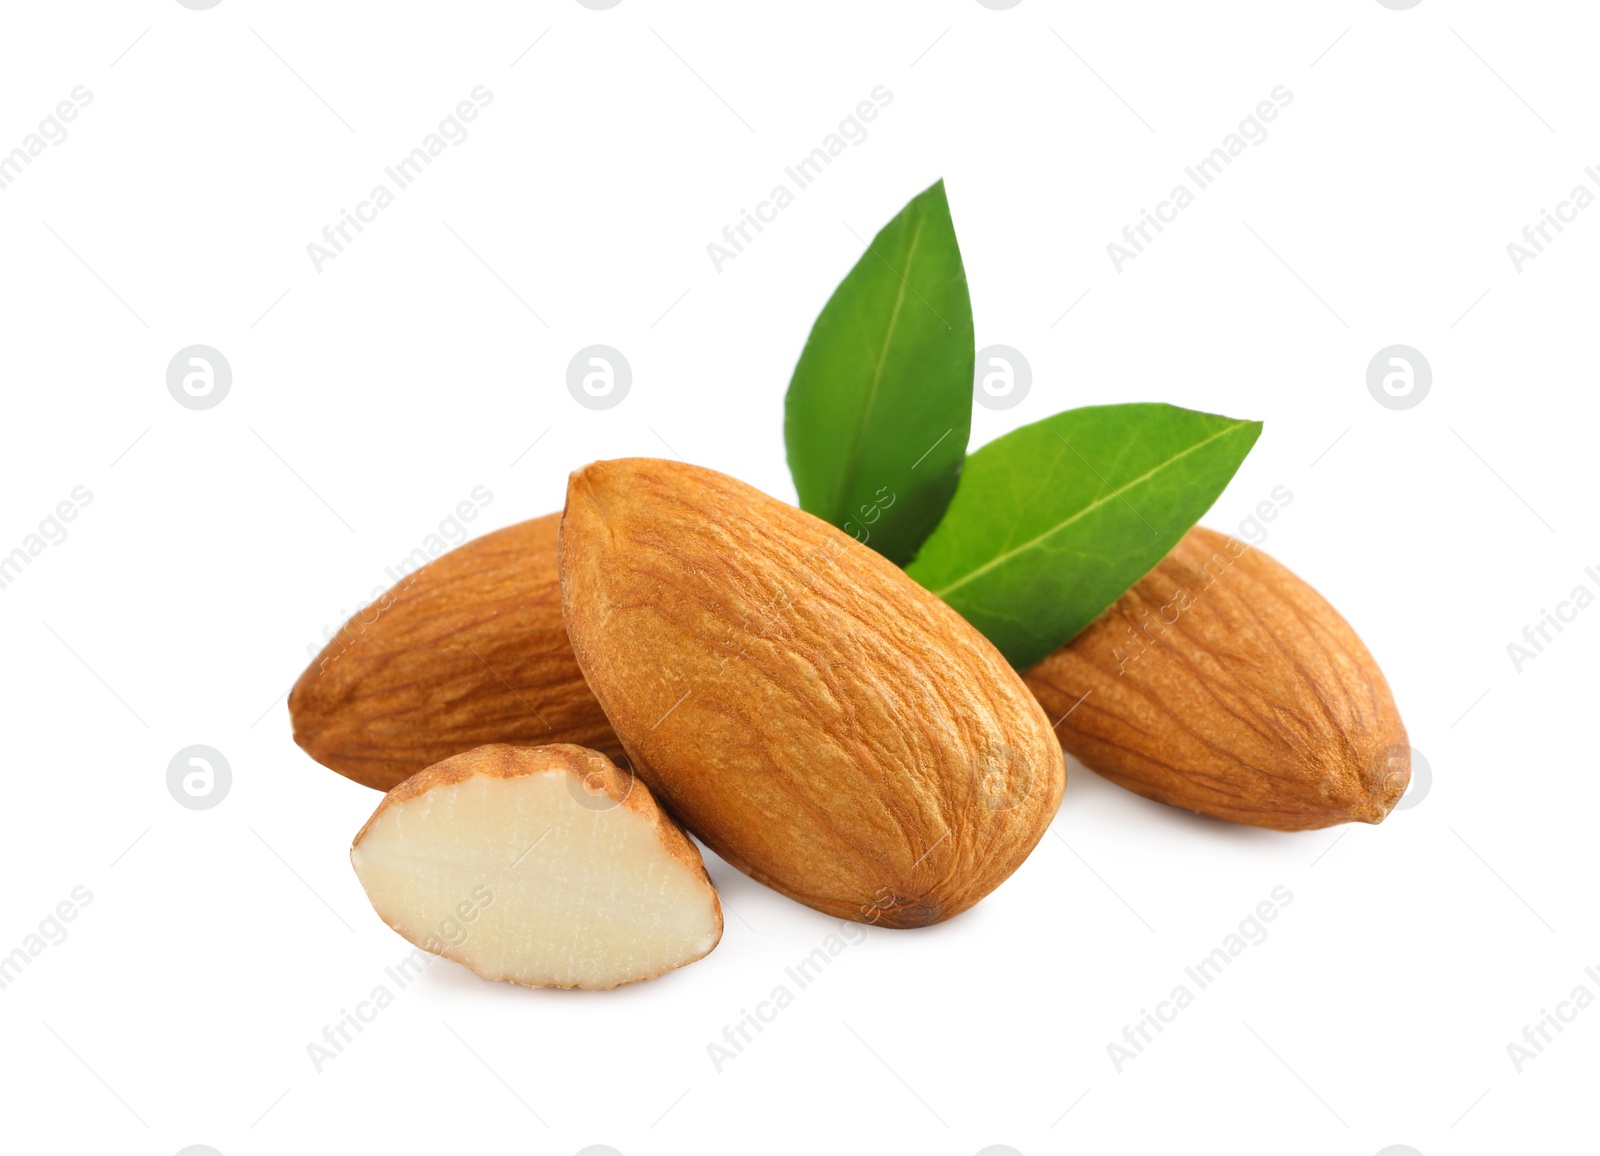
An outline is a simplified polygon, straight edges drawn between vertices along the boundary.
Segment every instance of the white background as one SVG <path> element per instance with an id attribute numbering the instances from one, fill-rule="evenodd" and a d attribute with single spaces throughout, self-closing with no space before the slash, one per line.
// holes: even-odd
<path id="1" fill-rule="evenodd" d="M 93 500 L 0 596 L 0 645 L 9 792 L 0 820 L 0 954 L 17 946 L 80 885 L 94 898 L 0 997 L 0 1108 L 7 1150 L 170 1154 L 195 1143 L 226 1153 L 386 1151 L 865 1152 L 1321 1153 L 1591 1151 L 1600 1010 L 1588 1009 L 1518 1074 L 1506 1046 L 1600 967 L 1591 831 L 1600 797 L 1592 741 L 1600 610 L 1589 609 L 1518 673 L 1506 647 L 1600 565 L 1592 517 L 1597 210 L 1583 214 L 1519 274 L 1505 248 L 1598 164 L 1594 16 L 1586 5 L 1275 3 L 980 6 L 975 0 L 788 6 L 630 1 L 603 12 L 565 0 L 445 4 L 108 1 L 7 6 L 0 28 L 0 152 L 16 146 L 79 84 L 94 94 L 69 131 L 0 192 L 4 390 L 0 554 L 18 546 L 79 485 Z M 318 1074 L 306 1050 L 408 950 L 364 902 L 346 848 L 379 796 L 316 765 L 292 744 L 283 696 L 316 645 L 479 484 L 494 494 L 472 534 L 560 508 L 567 472 L 597 457 L 682 455 L 792 499 L 781 442 L 782 391 L 814 316 L 873 231 L 939 176 L 946 180 L 972 289 L 979 343 L 1017 346 L 1036 376 L 1021 407 L 977 414 L 972 444 L 1076 404 L 1155 399 L 1266 422 L 1263 438 L 1206 522 L 1230 530 L 1277 485 L 1294 493 L 1265 545 L 1344 612 L 1384 666 L 1432 786 L 1381 826 L 1286 835 L 1219 824 L 1140 800 L 1073 765 L 1062 814 L 1026 866 L 975 910 L 932 930 L 870 932 L 719 1074 L 706 1048 L 838 925 L 707 859 L 730 912 L 723 944 L 700 964 L 612 993 L 523 991 L 438 963 Z M 1294 95 L 1269 132 L 1119 274 L 1105 249 L 1280 84 Z M 305 249 L 480 84 L 494 95 L 469 132 L 320 273 Z M 705 248 L 880 84 L 894 97 L 870 129 L 721 273 Z M 1120 1074 L 1106 1048 L 1279 885 L 1294 899 L 1255 945 Z M 581 409 L 564 388 L 567 360 L 597 341 L 622 349 L 635 371 L 631 396 L 605 413 Z M 1397 341 L 1424 351 L 1435 377 L 1425 402 L 1401 413 L 1377 405 L 1364 378 L 1374 352 Z M 226 354 L 234 385 L 214 410 L 183 409 L 165 388 L 168 360 L 194 342 Z M 165 786 L 168 760 L 197 742 L 226 754 L 234 784 L 214 810 L 180 808 Z"/>

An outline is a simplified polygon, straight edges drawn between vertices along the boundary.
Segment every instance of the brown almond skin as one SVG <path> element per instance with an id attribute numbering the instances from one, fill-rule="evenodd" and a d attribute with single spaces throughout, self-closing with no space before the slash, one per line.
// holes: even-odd
<path id="1" fill-rule="evenodd" d="M 633 769 L 687 828 L 738 869 L 809 906 L 836 916 L 893 928 L 922 926 L 952 917 L 979 900 L 1012 873 L 1038 841 L 1059 808 L 1065 765 L 1042 710 L 997 650 L 959 615 L 884 558 L 826 523 L 722 474 L 670 461 L 629 459 L 596 463 L 571 475 L 561 535 L 561 583 L 568 630 L 581 666 L 632 760 Z"/>
<path id="2" fill-rule="evenodd" d="M 299 678 L 288 698 L 295 741 L 320 763 L 368 787 L 388 791 L 418 771 L 458 753 L 489 743 L 528 745 L 571 743 L 619 756 L 622 749 L 576 663 L 563 625 L 557 566 L 558 515 L 550 515 L 491 532 L 424 565 L 350 620 Z"/>
<path id="3" fill-rule="evenodd" d="M 1027 671 L 1024 679 L 1053 719 L 1063 748 L 1096 772 L 1147 798 L 1234 822 L 1283 830 L 1314 829 L 1351 821 L 1380 823 L 1404 793 L 1410 778 L 1410 746 L 1387 684 L 1372 657 L 1350 626 L 1315 590 L 1265 553 L 1211 530 L 1196 527 L 1162 562 L 1071 642 Z"/>

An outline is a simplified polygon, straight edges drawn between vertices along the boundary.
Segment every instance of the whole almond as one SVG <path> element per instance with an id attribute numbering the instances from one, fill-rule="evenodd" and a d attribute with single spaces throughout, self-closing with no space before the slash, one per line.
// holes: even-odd
<path id="1" fill-rule="evenodd" d="M 346 623 L 301 676 L 288 696 L 295 741 L 319 762 L 364 785 L 387 791 L 418 771 L 452 755 L 489 743 L 535 744 L 572 743 L 619 755 L 621 750 L 572 653 L 562 621 L 557 563 L 558 515 L 550 515 L 491 532 L 422 566 Z"/>
<path id="2" fill-rule="evenodd" d="M 1161 563 L 1072 641 L 1027 671 L 1025 680 L 1053 719 L 1063 748 L 1100 775 L 1151 799 L 1234 822 L 1285 830 L 1313 829 L 1350 821 L 1380 822 L 1405 792 L 1410 772 L 1410 746 L 1387 683 L 1367 649 L 1344 619 L 1312 588 L 1263 552 L 1211 530 L 1195 528 Z"/>
<path id="3" fill-rule="evenodd" d="M 803 903 L 836 916 L 893 927 L 915 927 L 948 919 L 975 903 L 1011 874 L 1035 845 L 1059 808 L 1065 766 L 1044 714 L 998 651 L 960 616 L 882 557 L 826 523 L 719 473 L 670 461 L 631 459 L 596 463 L 572 475 L 561 533 L 561 582 L 567 625 L 578 660 L 641 777 L 685 826 L 735 867 Z"/>

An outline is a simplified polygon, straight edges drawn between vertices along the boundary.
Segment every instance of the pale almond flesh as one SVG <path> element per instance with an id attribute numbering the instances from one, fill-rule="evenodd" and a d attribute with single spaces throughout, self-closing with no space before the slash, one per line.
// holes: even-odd
<path id="1" fill-rule="evenodd" d="M 1024 678 L 1052 718 L 1064 750 L 1111 781 L 1158 801 L 1234 822 L 1284 830 L 1312 829 L 1350 821 L 1381 822 L 1405 792 L 1410 776 L 1410 746 L 1387 682 L 1358 635 L 1315 590 L 1265 553 L 1209 529 L 1196 528 L 1157 566 L 1071 642 L 1027 671 Z"/>
<path id="2" fill-rule="evenodd" d="M 655 803 L 647 787 L 597 752 L 570 745 L 524 748 L 493 744 L 448 759 L 415 775 L 389 793 L 352 844 L 351 861 L 378 915 L 417 947 L 460 962 L 482 977 L 533 986 L 603 989 L 653 977 L 699 959 L 716 947 L 722 932 L 721 908 L 697 848 Z"/>
<path id="3" fill-rule="evenodd" d="M 352 618 L 301 676 L 288 696 L 295 741 L 319 762 L 364 785 L 386 791 L 434 762 L 486 743 L 575 743 L 619 756 L 621 748 L 577 665 L 563 625 L 557 568 L 558 515 L 545 516 L 492 532 L 428 562 Z"/>
<path id="4" fill-rule="evenodd" d="M 720 473 L 671 461 L 629 459 L 596 463 L 572 475 L 561 533 L 561 580 L 567 626 L 578 660 L 641 777 L 689 830 L 738 869 L 805 904 L 836 916 L 891 927 L 923 926 L 959 914 L 1007 879 L 1034 847 L 1058 810 L 1065 765 L 1044 713 L 997 650 L 954 611 L 877 553 L 826 523 Z"/>

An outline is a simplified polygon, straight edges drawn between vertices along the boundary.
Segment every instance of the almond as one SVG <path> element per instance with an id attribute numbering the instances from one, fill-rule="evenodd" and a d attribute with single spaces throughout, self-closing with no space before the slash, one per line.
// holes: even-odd
<path id="1" fill-rule="evenodd" d="M 561 583 L 567 626 L 580 664 L 641 777 L 688 829 L 738 869 L 807 905 L 833 915 L 895 928 L 926 925 L 957 915 L 1005 880 L 1037 843 L 1059 807 L 1065 765 L 1041 708 L 995 648 L 955 612 L 884 558 L 826 523 L 717 472 L 667 461 L 632 459 L 596 463 L 572 475 L 561 533 Z"/>
<path id="2" fill-rule="evenodd" d="M 288 697 L 295 741 L 317 761 L 366 786 L 387 791 L 428 765 L 485 743 L 575 743 L 620 755 L 620 748 L 573 655 L 562 620 L 557 565 L 558 514 L 494 531 L 439 557 L 408 576 L 348 622 L 300 677 Z"/>
<path id="3" fill-rule="evenodd" d="M 528 748 L 491 744 L 453 757 L 418 773 L 388 793 L 352 843 L 351 862 L 375 909 L 385 922 L 418 947 L 463 963 L 482 977 L 534 986 L 609 988 L 661 974 L 703 957 L 717 945 L 723 929 L 720 905 L 695 844 L 658 807 L 646 788 L 600 753 L 567 744 Z"/>
<path id="4" fill-rule="evenodd" d="M 1024 674 L 1028 684 L 1050 715 L 1065 751 L 1112 781 L 1152 799 L 1231 821 L 1284 830 L 1312 829 L 1349 821 L 1380 822 L 1404 793 L 1410 777 L 1410 746 L 1386 681 L 1356 633 L 1316 591 L 1268 555 L 1215 531 L 1194 528 L 1164 560 L 1076 638 Z"/>

